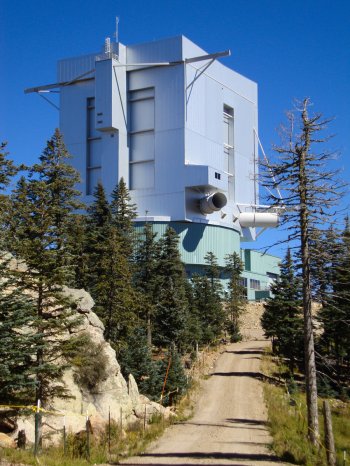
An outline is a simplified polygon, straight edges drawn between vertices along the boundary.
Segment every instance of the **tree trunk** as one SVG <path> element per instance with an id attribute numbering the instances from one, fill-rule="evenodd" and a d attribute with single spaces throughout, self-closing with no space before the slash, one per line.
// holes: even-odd
<path id="1" fill-rule="evenodd" d="M 306 154 L 308 153 L 310 144 L 310 135 L 308 125 L 307 116 L 304 110 L 303 115 L 304 128 L 303 131 L 304 141 L 304 145 L 300 147 L 299 158 L 299 184 L 300 206 L 300 221 L 301 243 L 302 268 L 303 290 L 304 335 L 305 373 L 308 422 L 308 435 L 311 442 L 316 446 L 319 441 L 319 428 L 317 398 L 317 386 L 314 341 L 312 318 L 311 298 L 310 262 L 309 239 L 309 229 L 308 206 L 306 174 Z"/>
<path id="2" fill-rule="evenodd" d="M 327 462 L 328 466 L 336 466 L 336 458 L 334 440 L 332 425 L 331 411 L 329 405 L 328 401 L 325 400 L 323 403 L 324 417 L 325 442 L 327 457 Z"/>
<path id="3" fill-rule="evenodd" d="M 150 309 L 148 309 L 147 314 L 147 342 L 149 347 L 151 348 L 152 346 L 152 336 L 151 319 L 151 313 Z"/>

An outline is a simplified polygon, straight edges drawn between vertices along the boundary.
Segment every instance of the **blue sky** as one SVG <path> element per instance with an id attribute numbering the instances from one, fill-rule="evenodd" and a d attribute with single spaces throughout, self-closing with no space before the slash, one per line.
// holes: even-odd
<path id="1" fill-rule="evenodd" d="M 119 38 L 122 43 L 129 44 L 183 34 L 211 53 L 231 48 L 232 55 L 221 62 L 257 82 L 259 87 L 259 134 L 267 153 L 271 153 L 271 145 L 278 142 L 276 128 L 284 119 L 284 112 L 292 107 L 294 98 L 311 97 L 316 111 L 335 118 L 330 130 L 335 136 L 328 146 L 342 153 L 337 165 L 344 168 L 343 178 L 350 180 L 350 2 L 338 0 L 244 0 L 177 0 L 170 1 L 150 0 L 146 1 L 92 0 L 0 0 L 0 141 L 7 140 L 11 157 L 18 162 L 34 163 L 58 124 L 58 112 L 37 95 L 25 95 L 23 91 L 26 87 L 56 82 L 56 63 L 58 59 L 97 51 L 102 47 L 105 36 L 113 36 L 115 28 L 115 16 L 119 16 Z M 264 233 L 261 244 L 277 235 Z"/>

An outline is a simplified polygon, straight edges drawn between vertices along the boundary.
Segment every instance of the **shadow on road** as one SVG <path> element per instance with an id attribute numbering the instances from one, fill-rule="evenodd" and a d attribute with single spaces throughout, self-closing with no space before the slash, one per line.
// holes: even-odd
<path id="1" fill-rule="evenodd" d="M 210 374 L 213 376 L 234 377 L 249 377 L 256 378 L 260 380 L 264 380 L 270 378 L 259 372 L 214 372 Z"/>
<path id="2" fill-rule="evenodd" d="M 208 427 L 219 427 L 227 429 L 240 429 L 238 430 L 246 429 L 250 429 L 253 427 L 256 429 L 260 429 L 259 424 L 248 424 L 247 427 L 239 425 L 240 426 L 223 424 L 203 423 L 187 422 L 186 422 L 183 422 L 176 424 L 181 426 L 190 425 L 207 428 Z M 224 422 L 233 424 L 235 423 L 231 420 L 225 420 Z M 242 424 L 244 422 L 241 422 L 237 421 L 237 424 Z M 264 429 L 260 428 L 262 429 L 260 430 L 266 430 Z"/>
<path id="3" fill-rule="evenodd" d="M 249 377 L 254 378 L 263 382 L 266 382 L 271 383 L 275 385 L 283 385 L 285 384 L 281 381 L 273 377 L 271 377 L 259 372 L 214 372 L 209 375 L 212 376 L 233 377 Z"/>
<path id="4" fill-rule="evenodd" d="M 230 418 L 226 419 L 226 422 L 239 423 L 251 425 L 262 425 L 266 426 L 267 424 L 267 422 L 263 420 L 259 420 L 242 418 Z"/>
<path id="5" fill-rule="evenodd" d="M 264 351 L 259 349 L 247 349 L 249 350 L 244 350 L 230 351 L 226 350 L 225 353 L 235 354 L 244 355 L 260 354 L 264 354 Z"/>
<path id="6" fill-rule="evenodd" d="M 183 458 L 206 459 L 231 460 L 262 461 L 278 461 L 281 459 L 274 455 L 263 454 L 243 453 L 232 453 L 210 452 L 196 452 L 186 453 L 178 452 L 176 453 L 145 453 L 141 455 L 141 457 L 164 458 Z"/>

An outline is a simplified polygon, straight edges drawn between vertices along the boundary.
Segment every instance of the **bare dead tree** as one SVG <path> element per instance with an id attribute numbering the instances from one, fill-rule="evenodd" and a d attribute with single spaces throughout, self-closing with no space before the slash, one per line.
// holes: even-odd
<path id="1" fill-rule="evenodd" d="M 307 98 L 297 104 L 295 109 L 287 113 L 287 126 L 281 126 L 281 145 L 273 148 L 278 155 L 276 163 L 263 163 L 264 172 L 263 183 L 269 191 L 269 201 L 275 207 L 281 207 L 283 214 L 281 221 L 288 233 L 287 241 L 296 241 L 297 247 L 300 251 L 303 286 L 304 344 L 306 394 L 308 417 L 308 435 L 311 442 L 317 446 L 319 439 L 319 427 L 317 403 L 317 391 L 314 340 L 311 307 L 312 298 L 310 265 L 311 261 L 310 245 L 312 238 L 312 233 L 315 228 L 320 228 L 326 224 L 332 214 L 332 207 L 337 204 L 342 194 L 343 185 L 337 178 L 338 170 L 329 169 L 329 161 L 335 158 L 336 153 L 325 150 L 323 144 L 329 141 L 329 136 L 321 137 L 331 119 L 323 119 L 321 114 L 309 115 L 310 100 Z M 281 198 L 273 194 L 273 190 L 278 188 L 282 194 Z"/>

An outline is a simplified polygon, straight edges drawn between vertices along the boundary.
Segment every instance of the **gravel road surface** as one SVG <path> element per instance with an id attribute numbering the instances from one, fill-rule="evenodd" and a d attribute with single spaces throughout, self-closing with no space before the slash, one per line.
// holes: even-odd
<path id="1" fill-rule="evenodd" d="M 218 466 L 230 464 L 232 466 L 244 465 L 259 466 L 282 464 L 267 447 L 272 442 L 266 426 L 267 414 L 263 398 L 263 390 L 261 381 L 260 362 L 262 353 L 269 342 L 261 338 L 254 341 L 246 341 L 226 346 L 225 350 L 218 359 L 208 380 L 203 381 L 201 393 L 195 409 L 195 414 L 190 420 L 170 427 L 161 438 L 151 445 L 143 455 L 125 460 L 120 464 L 137 465 L 143 464 L 162 465 L 214 465 Z"/>

